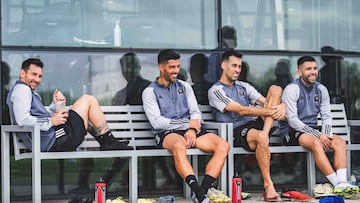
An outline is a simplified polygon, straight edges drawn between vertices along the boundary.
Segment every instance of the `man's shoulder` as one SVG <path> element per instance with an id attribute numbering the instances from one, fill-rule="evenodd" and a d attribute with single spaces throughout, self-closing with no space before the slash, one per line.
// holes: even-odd
<path id="1" fill-rule="evenodd" d="M 218 89 L 222 89 L 224 87 L 224 83 L 223 85 L 222 83 L 218 81 L 218 82 L 215 83 L 211 85 L 212 86 L 208 89 L 211 90 Z"/>
<path id="2" fill-rule="evenodd" d="M 31 90 L 29 86 L 23 83 L 16 83 L 12 88 L 12 92 L 18 92 L 16 91 L 27 92 L 31 92 Z"/>
<path id="3" fill-rule="evenodd" d="M 300 87 L 298 83 L 294 82 L 293 82 L 289 84 L 284 88 L 284 91 L 294 90 L 295 89 L 299 89 Z"/>

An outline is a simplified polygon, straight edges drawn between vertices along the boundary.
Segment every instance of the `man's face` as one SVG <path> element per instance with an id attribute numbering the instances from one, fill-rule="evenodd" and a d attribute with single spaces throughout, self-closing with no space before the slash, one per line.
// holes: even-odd
<path id="1" fill-rule="evenodd" d="M 316 82 L 318 75 L 318 69 L 316 63 L 317 62 L 304 62 L 298 69 L 298 74 L 305 85 L 309 86 L 314 84 Z"/>
<path id="2" fill-rule="evenodd" d="M 42 80 L 42 68 L 33 64 L 32 64 L 28 67 L 30 68 L 26 71 L 22 69 L 21 68 L 20 75 L 20 80 L 29 86 L 30 86 L 31 90 L 33 90 L 34 91 L 40 84 Z"/>
<path id="3" fill-rule="evenodd" d="M 167 63 L 164 63 L 160 64 L 160 73 L 163 78 L 169 82 L 173 82 L 176 80 L 180 70 L 180 64 L 179 59 L 170 59 L 172 60 L 168 60 Z"/>
<path id="4" fill-rule="evenodd" d="M 124 77 L 127 81 L 132 81 L 136 79 L 140 74 L 140 68 L 133 66 L 133 67 L 129 65 L 125 65 L 121 67 L 122 73 Z"/>
<path id="5" fill-rule="evenodd" d="M 240 74 L 242 66 L 242 59 L 234 56 L 230 56 L 229 59 L 222 62 L 221 66 L 223 70 L 223 75 L 224 73 L 228 81 L 232 81 L 233 82 L 237 80 Z"/>

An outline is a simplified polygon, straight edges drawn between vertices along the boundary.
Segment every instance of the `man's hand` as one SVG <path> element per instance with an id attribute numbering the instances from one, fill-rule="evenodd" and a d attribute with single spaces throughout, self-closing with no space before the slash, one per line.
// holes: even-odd
<path id="1" fill-rule="evenodd" d="M 196 133 L 200 132 L 201 128 L 201 124 L 199 120 L 200 119 L 191 119 L 189 122 L 189 129 L 193 128 L 197 131 L 194 133 Z"/>
<path id="2" fill-rule="evenodd" d="M 54 113 L 50 119 L 50 120 L 54 127 L 55 126 L 61 125 L 66 123 L 68 117 L 68 113 L 65 111 L 63 111 L 61 112 Z"/>
<path id="3" fill-rule="evenodd" d="M 61 102 L 65 102 L 66 104 L 66 98 L 60 90 L 56 89 L 55 90 L 53 94 L 53 101 L 55 105 Z"/>
<path id="4" fill-rule="evenodd" d="M 278 120 L 285 120 L 287 118 L 286 111 L 286 105 L 283 103 L 280 104 L 272 107 L 271 108 L 273 111 L 274 109 L 274 114 L 272 115 L 273 119 Z"/>
<path id="5" fill-rule="evenodd" d="M 319 138 L 321 142 L 323 144 L 323 148 L 326 152 L 327 151 L 330 149 L 331 145 L 331 138 L 330 138 L 325 134 L 321 134 L 321 136 Z"/>
<path id="6" fill-rule="evenodd" d="M 184 137 L 186 142 L 186 146 L 187 148 L 194 147 L 195 147 L 196 143 L 196 138 L 197 140 L 196 136 L 197 132 L 194 132 L 196 131 L 192 128 L 190 129 L 189 129 L 185 132 Z"/>

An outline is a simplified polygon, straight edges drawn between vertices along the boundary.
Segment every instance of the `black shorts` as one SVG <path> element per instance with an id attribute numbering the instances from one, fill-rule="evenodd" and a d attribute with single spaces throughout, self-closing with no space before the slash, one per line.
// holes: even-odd
<path id="1" fill-rule="evenodd" d="M 183 134 L 185 134 L 187 130 L 166 130 L 168 131 L 164 131 L 157 134 L 155 136 L 156 143 L 159 148 L 162 148 L 163 141 L 166 136 L 171 133 L 175 133 L 180 135 L 183 136 L 185 135 Z M 209 132 L 203 129 L 200 129 L 202 130 L 198 133 L 196 135 L 197 138 L 205 134 L 209 133 Z"/>
<path id="2" fill-rule="evenodd" d="M 75 111 L 71 110 L 69 110 L 69 115 L 66 123 L 62 125 L 58 126 L 55 127 L 55 136 L 57 137 L 55 142 L 51 148 L 50 151 L 73 151 L 82 143 L 87 132 L 84 125 L 84 122 L 80 115 L 78 115 Z"/>
<path id="3" fill-rule="evenodd" d="M 301 135 L 305 133 L 305 132 L 296 131 L 295 129 L 290 128 L 290 130 L 288 134 L 284 136 L 283 137 L 283 141 L 284 145 L 289 146 L 299 146 L 299 144 L 298 140 Z M 312 126 L 311 128 L 313 128 L 321 131 L 321 127 L 316 127 Z"/>
<path id="4" fill-rule="evenodd" d="M 247 135 L 249 130 L 251 129 L 262 130 L 263 128 L 264 123 L 262 119 L 263 118 L 258 117 L 255 121 L 251 121 L 246 123 L 246 124 L 239 126 L 233 129 L 234 143 L 233 143 L 235 147 L 243 147 L 245 150 L 254 152 L 255 150 L 250 149 L 249 145 L 247 141 Z M 271 133 L 271 131 L 269 134 L 270 137 Z"/>

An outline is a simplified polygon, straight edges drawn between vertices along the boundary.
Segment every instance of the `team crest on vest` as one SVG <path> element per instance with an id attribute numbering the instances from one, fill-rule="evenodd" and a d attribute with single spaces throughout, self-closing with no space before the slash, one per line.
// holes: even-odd
<path id="1" fill-rule="evenodd" d="M 239 90 L 239 95 L 241 96 L 245 96 L 246 94 L 245 90 L 242 88 Z"/>
<path id="2" fill-rule="evenodd" d="M 180 86 L 177 90 L 179 94 L 184 94 L 184 89 L 181 87 Z"/>
<path id="3" fill-rule="evenodd" d="M 316 102 L 320 102 L 320 96 L 318 95 L 314 95 L 314 101 Z"/>

